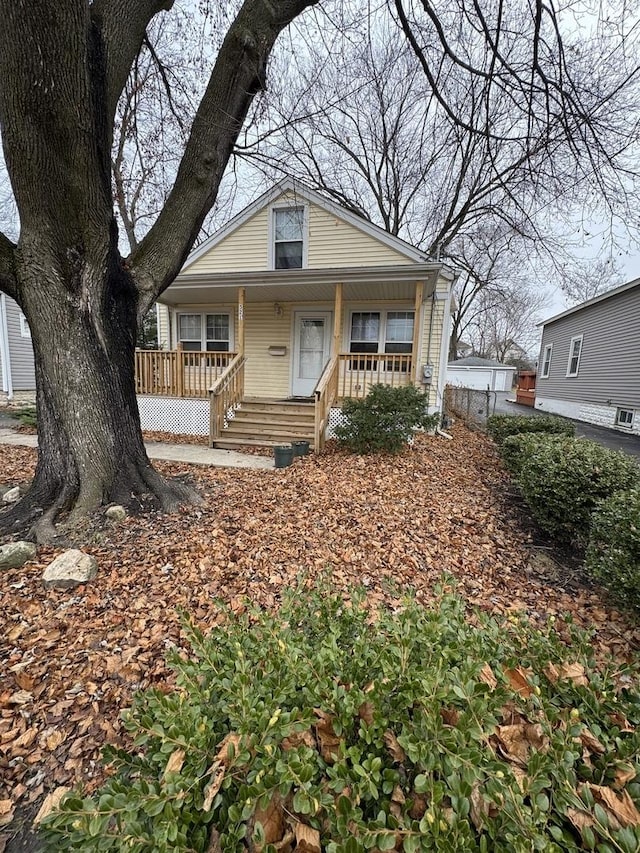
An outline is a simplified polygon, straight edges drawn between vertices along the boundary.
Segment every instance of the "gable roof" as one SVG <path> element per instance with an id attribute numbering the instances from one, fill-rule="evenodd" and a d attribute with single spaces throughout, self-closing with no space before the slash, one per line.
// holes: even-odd
<path id="1" fill-rule="evenodd" d="M 516 370 L 517 368 L 511 365 L 504 364 L 494 359 L 488 359 L 472 356 L 464 357 L 448 363 L 448 367 L 466 367 L 470 368 L 474 367 L 485 368 L 490 367 L 511 370 Z"/>
<path id="2" fill-rule="evenodd" d="M 640 277 L 634 280 L 605 292 L 584 302 L 572 307 L 537 324 L 539 326 L 544 326 L 598 303 L 639 286 L 640 286 Z"/>
<path id="3" fill-rule="evenodd" d="M 294 179 L 288 177 L 280 181 L 233 217 L 223 226 L 190 253 L 181 270 L 181 274 L 187 271 L 189 267 L 265 207 L 272 203 L 283 194 L 289 192 L 304 200 L 321 208 L 332 215 L 342 220 L 415 262 L 420 263 L 428 260 L 428 255 L 420 250 L 376 225 L 344 208 Z"/>

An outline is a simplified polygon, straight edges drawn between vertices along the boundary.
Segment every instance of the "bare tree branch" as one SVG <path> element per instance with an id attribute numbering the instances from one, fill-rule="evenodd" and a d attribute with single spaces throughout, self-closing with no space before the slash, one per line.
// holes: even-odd
<path id="1" fill-rule="evenodd" d="M 214 204 L 218 187 L 237 136 L 255 93 L 265 86 L 266 62 L 277 36 L 296 16 L 318 0 L 283 0 L 266 3 L 262 0 L 247 0 L 228 31 L 193 123 L 188 143 L 172 190 L 157 221 L 129 258 L 129 268 L 136 279 L 141 292 L 140 311 L 145 311 L 176 276 L 194 242 L 206 215 Z"/>
<path id="2" fill-rule="evenodd" d="M 133 3 L 128 0 L 94 0 L 90 8 L 91 20 L 98 33 L 104 47 L 106 115 L 111 118 L 115 115 L 116 107 L 135 58 L 138 54 L 144 39 L 147 27 L 152 19 L 162 10 L 170 10 L 175 0 L 137 0 Z"/>

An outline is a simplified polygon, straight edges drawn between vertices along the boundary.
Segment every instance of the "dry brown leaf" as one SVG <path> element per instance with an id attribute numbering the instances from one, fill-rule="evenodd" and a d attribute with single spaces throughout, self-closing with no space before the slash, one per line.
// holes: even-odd
<path id="1" fill-rule="evenodd" d="M 571 808 L 568 808 L 566 813 L 568 818 L 575 828 L 581 832 L 585 828 L 592 828 L 595 824 L 595 820 L 589 813 Z"/>
<path id="2" fill-rule="evenodd" d="M 204 799 L 202 807 L 202 811 L 209 811 L 217 794 L 220 789 L 225 776 L 226 768 L 220 761 L 216 760 L 212 766 L 208 770 L 206 775 L 212 777 L 210 782 L 205 786 L 204 793 Z"/>
<path id="3" fill-rule="evenodd" d="M 411 796 L 412 803 L 409 812 L 410 817 L 415 820 L 419 820 L 423 818 L 428 806 L 428 802 L 425 795 L 413 793 Z"/>
<path id="4" fill-rule="evenodd" d="M 503 673 L 514 691 L 524 698 L 528 698 L 534 693 L 534 689 L 527 677 L 532 672 L 519 668 L 504 668 Z"/>
<path id="5" fill-rule="evenodd" d="M 185 750 L 181 748 L 175 750 L 170 756 L 167 762 L 164 772 L 164 778 L 166 779 L 169 773 L 178 773 L 181 771 L 185 757 Z"/>
<path id="6" fill-rule="evenodd" d="M 317 744 L 311 729 L 300 732 L 295 732 L 284 738 L 281 744 L 281 748 L 286 752 L 301 746 L 306 746 L 312 749 L 317 748 Z"/>
<path id="7" fill-rule="evenodd" d="M 493 816 L 497 813 L 497 809 L 493 803 L 483 797 L 481 790 L 480 782 L 476 782 L 471 790 L 470 801 L 471 805 L 470 810 L 470 818 L 476 829 L 482 830 L 486 818 Z"/>
<path id="8" fill-rule="evenodd" d="M 320 709 L 315 708 L 314 713 L 318 717 L 318 721 L 315 725 L 315 730 L 322 758 L 329 764 L 333 764 L 338 756 L 341 739 L 336 736 L 333 727 L 333 717 Z"/>
<path id="9" fill-rule="evenodd" d="M 295 824 L 296 853 L 321 853 L 320 838 L 319 831 L 302 823 Z"/>
<path id="10" fill-rule="evenodd" d="M 593 795 L 595 800 L 601 803 L 605 808 L 618 822 L 622 827 L 635 826 L 640 825 L 640 814 L 629 794 L 627 791 L 617 791 L 605 786 L 599 786 L 588 783 L 588 787 Z"/>
<path id="11" fill-rule="evenodd" d="M 47 749 L 52 752 L 60 746 L 66 739 L 66 735 L 64 731 L 60 729 L 56 729 L 55 731 L 48 735 L 45 739 L 45 744 Z M 39 745 L 42 745 L 41 741 Z"/>
<path id="12" fill-rule="evenodd" d="M 607 751 L 604 745 L 586 728 L 583 729 L 580 735 L 580 740 L 583 746 L 592 753 L 603 754 Z"/>
<path id="13" fill-rule="evenodd" d="M 261 824 L 264 832 L 265 840 L 265 844 L 272 844 L 281 841 L 285 833 L 286 826 L 282 801 L 280 795 L 276 792 L 271 798 L 265 809 L 256 809 L 254 816 L 254 822 Z M 263 847 L 256 847 L 260 851 Z"/>
<path id="14" fill-rule="evenodd" d="M 375 709 L 373 703 L 366 701 L 361 704 L 358 710 L 358 716 L 369 726 L 373 725 L 374 717 L 374 711 Z"/>
<path id="15" fill-rule="evenodd" d="M 637 774 L 634 766 L 627 763 L 619 763 L 616 767 L 614 774 L 614 780 L 611 785 L 616 789 L 622 789 L 626 784 L 634 779 Z"/>
<path id="16" fill-rule="evenodd" d="M 479 676 L 480 680 L 487 684 L 491 690 L 495 689 L 498 683 L 492 669 L 488 663 L 485 663 L 480 671 Z"/>
<path id="17" fill-rule="evenodd" d="M 237 756 L 241 740 L 241 735 L 230 731 L 221 742 L 216 755 L 216 760 L 223 764 L 225 767 L 229 766 L 231 759 L 229 746 L 233 747 L 233 756 Z"/>
<path id="18" fill-rule="evenodd" d="M 401 764 L 406 760 L 406 754 L 393 731 L 389 729 L 384 732 L 384 742 L 392 758 L 396 763 Z"/>
<path id="19" fill-rule="evenodd" d="M 551 661 L 544 667 L 543 671 L 548 680 L 553 684 L 557 683 L 560 678 L 560 674 L 558 669 Z"/>
<path id="20" fill-rule="evenodd" d="M 460 716 L 458 709 L 452 708 L 442 707 L 440 710 L 441 717 L 445 725 L 456 727 L 458 724 Z"/>
<path id="21" fill-rule="evenodd" d="M 633 733 L 635 729 L 629 722 L 624 715 L 617 712 L 609 714 L 609 717 L 614 724 L 618 727 L 621 732 Z"/>
<path id="22" fill-rule="evenodd" d="M 548 738 L 544 735 L 540 724 L 520 723 L 512 725 L 497 726 L 495 731 L 501 752 L 508 761 L 518 764 L 522 767 L 526 767 L 531 750 L 540 751 L 546 751 L 549 743 Z"/>
<path id="23" fill-rule="evenodd" d="M 584 666 L 579 663 L 575 662 L 573 663 L 563 663 L 558 667 L 559 677 L 563 679 L 571 680 L 576 686 L 588 686 L 589 683 Z"/>
<path id="24" fill-rule="evenodd" d="M 72 788 L 60 786 L 47 795 L 33 821 L 33 824 L 36 826 L 53 811 L 58 808 L 62 799 Z"/>

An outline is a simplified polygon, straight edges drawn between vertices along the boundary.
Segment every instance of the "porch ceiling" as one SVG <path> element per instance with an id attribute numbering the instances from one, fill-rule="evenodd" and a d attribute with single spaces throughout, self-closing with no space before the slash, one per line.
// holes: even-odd
<path id="1" fill-rule="evenodd" d="M 239 287 L 246 287 L 245 302 L 316 302 L 333 303 L 336 283 L 343 282 L 343 300 L 349 302 L 401 300 L 414 302 L 415 296 L 416 281 L 424 281 L 424 300 L 433 294 L 439 274 L 446 279 L 453 279 L 453 272 L 440 264 L 413 264 L 393 267 L 354 268 L 348 269 L 292 270 L 241 273 L 203 274 L 180 277 L 162 294 L 160 301 L 167 305 L 190 304 L 235 303 Z"/>

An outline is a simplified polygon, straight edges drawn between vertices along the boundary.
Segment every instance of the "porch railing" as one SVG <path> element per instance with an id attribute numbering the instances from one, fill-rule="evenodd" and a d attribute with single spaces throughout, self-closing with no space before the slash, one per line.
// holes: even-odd
<path id="1" fill-rule="evenodd" d="M 332 404 L 337 399 L 338 385 L 339 356 L 333 356 L 327 364 L 314 390 L 315 400 L 314 452 L 321 452 L 324 446 L 328 420 Z"/>
<path id="2" fill-rule="evenodd" d="M 244 395 L 244 379 L 245 357 L 241 354 L 236 354 L 224 373 L 210 389 L 210 432 L 209 439 L 212 446 L 216 440 L 220 438 L 227 423 L 241 403 Z"/>
<path id="3" fill-rule="evenodd" d="M 366 397 L 372 384 L 380 383 L 394 387 L 412 384 L 412 354 L 357 353 L 339 353 L 338 358 L 337 397 L 341 399 Z"/>
<path id="4" fill-rule="evenodd" d="M 135 355 L 135 371 L 136 393 L 167 396 L 201 398 L 206 398 L 211 387 L 230 365 L 236 354 L 232 352 L 176 350 L 136 350 Z"/>

